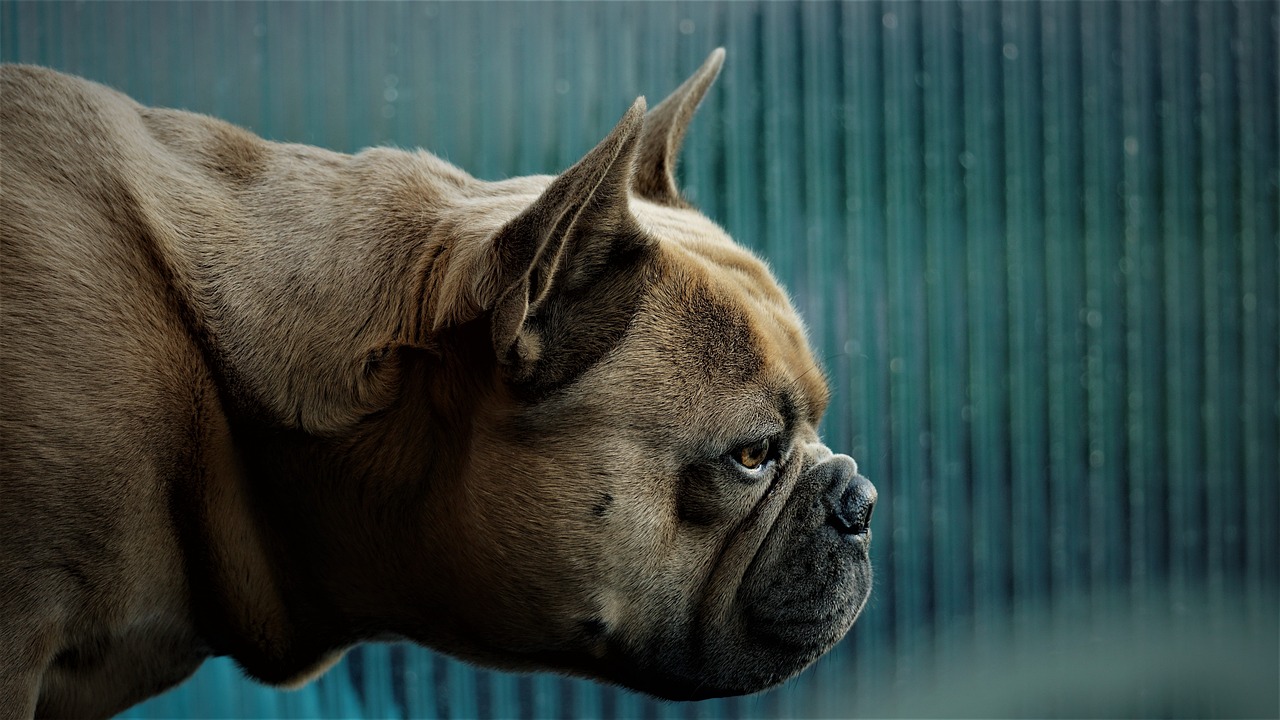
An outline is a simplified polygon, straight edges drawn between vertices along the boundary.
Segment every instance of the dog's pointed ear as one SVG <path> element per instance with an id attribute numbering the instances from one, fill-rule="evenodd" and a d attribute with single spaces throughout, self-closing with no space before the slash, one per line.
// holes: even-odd
<path id="1" fill-rule="evenodd" d="M 492 286 L 497 292 L 491 309 L 493 345 L 499 361 L 520 377 L 532 366 L 540 354 L 539 339 L 525 328 L 526 320 L 540 307 L 554 286 L 569 289 L 592 275 L 622 243 L 640 243 L 643 237 L 629 208 L 629 196 L 646 106 L 643 96 L 636 100 L 608 136 L 578 162 L 555 179 L 536 201 L 498 231 L 490 248 L 491 265 L 497 276 Z"/>
<path id="2" fill-rule="evenodd" d="M 684 137 L 695 111 L 719 73 L 725 56 L 723 47 L 713 51 L 700 68 L 669 96 L 650 111 L 646 117 L 634 185 L 634 191 L 638 196 L 668 206 L 687 207 L 676 186 L 675 173 L 676 162 Z"/>

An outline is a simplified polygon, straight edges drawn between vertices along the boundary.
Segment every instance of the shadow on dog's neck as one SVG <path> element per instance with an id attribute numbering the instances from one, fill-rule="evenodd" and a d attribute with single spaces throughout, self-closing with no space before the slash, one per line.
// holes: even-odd
<path id="1" fill-rule="evenodd" d="M 450 567 L 419 549 L 440 546 L 444 525 L 436 521 L 450 511 L 451 485 L 464 475 L 475 414 L 499 411 L 502 384 L 481 381 L 499 371 L 493 361 L 479 362 L 467 348 L 488 343 L 487 328 L 475 321 L 455 330 L 449 353 L 403 348 L 404 388 L 392 406 L 366 418 L 343 437 L 321 437 L 295 429 L 268 428 L 252 418 L 231 422 L 222 475 L 205 477 L 198 492 L 175 493 L 175 514 L 185 547 L 197 629 L 215 654 L 234 656 L 250 674 L 265 682 L 287 685 L 308 680 L 356 642 L 399 636 L 445 648 L 458 644 L 455 635 L 471 635 L 466 629 L 421 622 L 422 618 L 448 617 L 448 591 L 463 579 L 450 577 Z"/>

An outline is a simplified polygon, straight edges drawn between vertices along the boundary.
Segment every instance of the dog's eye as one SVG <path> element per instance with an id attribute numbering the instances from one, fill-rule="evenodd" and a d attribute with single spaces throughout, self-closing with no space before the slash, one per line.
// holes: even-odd
<path id="1" fill-rule="evenodd" d="M 739 447 L 732 452 L 733 459 L 740 465 L 749 470 L 755 470 L 760 468 L 769 460 L 771 447 L 770 440 L 766 439 Z"/>

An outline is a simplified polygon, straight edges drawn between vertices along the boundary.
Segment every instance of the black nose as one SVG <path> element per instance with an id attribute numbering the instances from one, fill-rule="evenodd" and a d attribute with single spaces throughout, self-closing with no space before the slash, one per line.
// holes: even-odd
<path id="1" fill-rule="evenodd" d="M 868 532 L 872 514 L 877 497 L 876 489 L 869 480 L 857 473 L 856 466 L 850 457 L 838 455 L 827 461 L 835 464 L 833 481 L 827 494 L 830 515 L 828 521 L 838 532 L 848 535 L 861 535 Z"/>

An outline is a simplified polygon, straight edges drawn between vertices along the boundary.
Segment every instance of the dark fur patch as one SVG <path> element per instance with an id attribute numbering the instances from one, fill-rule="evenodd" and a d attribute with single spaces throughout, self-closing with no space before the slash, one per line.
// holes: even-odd
<path id="1" fill-rule="evenodd" d="M 53 659 L 53 665 L 65 671 L 85 671 L 101 663 L 100 651 L 105 642 L 100 638 L 96 637 L 91 640 L 85 641 L 79 645 L 62 649 Z"/>
<path id="2" fill-rule="evenodd" d="M 592 512 L 595 517 L 602 517 L 606 514 L 614 499 L 610 493 L 603 493 L 598 503 L 593 506 Z"/>
<path id="3" fill-rule="evenodd" d="M 580 626 L 584 634 L 590 638 L 597 638 L 603 636 L 607 630 L 607 626 L 605 622 L 598 618 L 591 618 L 580 622 Z"/>
<path id="4" fill-rule="evenodd" d="M 255 136 L 248 132 L 234 126 L 223 124 L 212 125 L 209 141 L 204 147 L 202 159 L 206 167 L 236 184 L 243 185 L 251 183 L 261 175 L 265 167 L 265 151 L 263 143 Z"/>
<path id="5" fill-rule="evenodd" d="M 683 342 L 683 353 L 700 359 L 690 367 L 700 370 L 706 378 L 721 384 L 734 384 L 747 382 L 761 371 L 764 365 L 750 322 L 744 311 L 731 305 L 716 297 L 710 289 L 700 284 L 692 284 L 684 296 L 684 313 L 680 325 Z"/>
<path id="6" fill-rule="evenodd" d="M 267 147 L 261 139 L 246 130 L 226 123 L 218 122 L 196 124 L 191 122 L 187 113 L 163 109 L 144 108 L 139 113 L 148 130 L 157 141 L 177 150 L 179 154 L 195 158 L 204 169 L 236 185 L 246 185 L 261 177 L 267 166 Z"/>
<path id="7" fill-rule="evenodd" d="M 723 513 L 722 484 L 715 469 L 703 462 L 689 464 L 679 474 L 679 491 L 676 497 L 676 514 L 679 521 L 696 526 L 711 526 Z"/>

